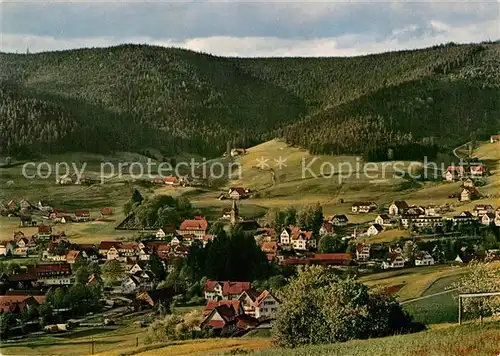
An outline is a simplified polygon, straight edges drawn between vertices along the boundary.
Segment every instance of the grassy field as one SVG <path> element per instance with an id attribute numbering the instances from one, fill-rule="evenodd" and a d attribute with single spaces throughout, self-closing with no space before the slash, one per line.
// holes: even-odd
<path id="1" fill-rule="evenodd" d="M 453 208 L 448 215 L 453 215 L 464 210 L 470 210 L 478 203 L 489 203 L 495 206 L 500 205 L 500 197 L 498 193 L 500 186 L 498 163 L 500 159 L 500 143 L 484 143 L 475 150 L 474 155 L 483 160 L 492 174 L 486 181 L 487 185 L 478 189 L 486 196 L 479 201 L 461 203 L 448 196 L 461 192 L 460 182 L 446 183 L 440 180 L 432 181 L 411 181 L 398 177 L 399 171 L 411 171 L 419 166 L 420 162 L 401 162 L 399 167 L 395 167 L 395 162 L 364 163 L 359 156 L 313 156 L 306 150 L 290 146 L 280 140 L 272 140 L 248 149 L 248 153 L 234 160 L 241 166 L 241 176 L 234 173 L 225 188 L 232 186 L 242 186 L 257 192 L 255 197 L 240 203 L 244 208 L 243 214 L 257 216 L 269 208 L 284 208 L 291 206 L 298 208 L 319 202 L 323 207 L 325 215 L 346 214 L 352 223 L 372 222 L 376 214 L 353 215 L 350 210 L 352 202 L 362 200 L 374 200 L 381 206 L 386 206 L 394 200 L 407 200 L 409 204 L 424 205 L 449 203 Z M 227 202 L 217 200 L 218 194 L 225 190 L 211 191 L 192 197 L 195 203 L 199 207 L 221 209 L 228 206 Z M 391 232 L 378 237 L 382 241 L 390 240 L 396 232 Z M 283 167 L 277 167 L 280 158 L 286 160 Z M 258 166 L 263 159 L 267 166 L 263 170 Z M 441 157 L 442 162 L 449 163 L 449 157 Z M 273 170 L 277 181 L 273 185 Z M 370 170 L 363 174 L 364 169 Z"/>
<path id="2" fill-rule="evenodd" d="M 398 293 L 398 297 L 400 301 L 404 301 L 426 295 L 427 290 L 433 286 L 441 279 L 447 277 L 454 278 L 467 272 L 467 267 L 452 267 L 444 265 L 438 265 L 434 266 L 407 269 L 396 271 L 383 272 L 361 277 L 360 281 L 370 286 L 376 286 L 388 287 L 395 286 L 402 286 Z M 440 289 L 437 291 L 442 291 L 445 289 Z M 434 288 L 439 288 L 439 286 Z"/>
<path id="3" fill-rule="evenodd" d="M 395 354 L 399 356 L 428 355 L 436 356 L 463 355 L 497 355 L 500 351 L 500 323 L 489 323 L 485 325 L 473 324 L 426 331 L 421 333 L 366 340 L 358 340 L 335 344 L 304 347 L 293 349 L 270 349 L 254 353 L 257 356 L 275 356 L 316 355 L 363 355 L 382 356 Z"/>
<path id="4" fill-rule="evenodd" d="M 438 355 L 496 355 L 500 350 L 500 323 L 489 322 L 484 324 L 449 325 L 442 327 L 436 327 L 424 332 L 413 334 L 366 340 L 355 340 L 344 343 L 310 346 L 293 349 L 283 349 L 272 347 L 271 338 L 210 339 L 178 342 L 167 345 L 161 344 L 135 348 L 122 349 L 99 353 L 98 356 L 117 356 L 125 354 L 133 354 L 143 356 L 156 356 L 167 355 L 171 356 L 204 355 L 227 355 L 251 352 L 252 355 L 261 356 L 273 355 L 282 356 L 305 355 L 368 355 L 379 356 L 392 354 L 397 350 L 397 355 Z"/>

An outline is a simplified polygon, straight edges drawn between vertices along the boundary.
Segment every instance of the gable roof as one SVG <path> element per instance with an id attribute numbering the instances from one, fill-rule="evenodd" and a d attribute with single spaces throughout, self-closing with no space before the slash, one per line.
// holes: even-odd
<path id="1" fill-rule="evenodd" d="M 335 215 L 329 220 L 335 220 L 346 221 L 347 223 L 348 219 L 347 216 L 343 214 L 337 214 L 339 215 Z"/>
<path id="2" fill-rule="evenodd" d="M 90 212 L 87 210 L 78 210 L 80 211 L 75 211 L 75 216 L 80 217 L 86 217 L 90 215 Z"/>
<path id="3" fill-rule="evenodd" d="M 217 301 L 215 300 L 209 300 L 206 306 L 203 311 L 203 316 L 205 316 L 209 315 L 212 311 L 214 309 L 219 306 L 223 305 L 232 307 L 236 312 L 240 309 L 241 303 L 238 299 L 229 300 L 225 299 Z"/>
<path id="4" fill-rule="evenodd" d="M 246 190 L 242 187 L 231 187 L 229 190 L 229 194 L 233 194 L 231 193 L 236 192 L 241 196 L 245 196 L 247 194 Z"/>
<path id="5" fill-rule="evenodd" d="M 80 253 L 80 251 L 75 250 L 72 250 L 68 251 L 68 252 L 66 256 L 67 260 L 76 260 L 76 259 Z"/>
<path id="6" fill-rule="evenodd" d="M 257 298 L 255 301 L 255 305 L 256 307 L 260 307 L 260 306 L 265 299 L 269 296 L 270 296 L 276 300 L 277 301 L 278 301 L 276 297 L 269 291 L 268 290 L 264 290 Z"/>
<path id="7" fill-rule="evenodd" d="M 187 219 L 189 220 L 184 220 L 181 224 L 179 230 L 189 230 L 202 231 L 206 231 L 208 227 L 208 223 L 206 219 Z"/>
<path id="8" fill-rule="evenodd" d="M 52 231 L 52 227 L 48 225 L 39 225 L 38 228 L 38 233 L 51 233 Z"/>
<path id="9" fill-rule="evenodd" d="M 227 281 L 217 281 L 207 280 L 204 287 L 204 291 L 209 292 L 214 291 L 215 286 L 219 284 L 222 285 L 222 295 L 228 295 L 230 294 L 235 295 L 240 295 L 244 291 L 250 289 L 250 282 Z"/>
<path id="10" fill-rule="evenodd" d="M 377 216 L 384 220 L 389 220 L 392 218 L 387 214 L 380 214 Z"/>
<path id="11" fill-rule="evenodd" d="M 99 245 L 99 249 L 102 250 L 108 250 L 112 247 L 116 247 L 115 248 L 121 245 L 121 241 L 101 241 Z"/>
<path id="12" fill-rule="evenodd" d="M 390 205 L 397 205 L 395 206 L 399 209 L 407 209 L 408 207 L 408 205 L 406 201 L 395 201 Z"/>
<path id="13" fill-rule="evenodd" d="M 375 224 L 377 223 L 370 225 L 373 227 L 379 232 L 383 231 L 383 229 L 381 225 L 379 224 Z"/>

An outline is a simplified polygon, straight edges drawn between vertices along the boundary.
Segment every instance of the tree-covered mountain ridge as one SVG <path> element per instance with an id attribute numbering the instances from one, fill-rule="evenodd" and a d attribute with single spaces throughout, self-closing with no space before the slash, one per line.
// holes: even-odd
<path id="1" fill-rule="evenodd" d="M 139 151 L 154 147 L 166 155 L 184 152 L 213 156 L 221 154 L 230 140 L 234 146 L 249 146 L 276 137 L 282 137 L 292 144 L 310 149 L 313 153 L 356 154 L 388 147 L 408 147 L 416 144 L 443 147 L 459 141 L 485 137 L 500 130 L 500 43 L 488 43 L 460 45 L 450 44 L 428 48 L 355 57 L 315 58 L 225 58 L 174 48 L 134 45 L 29 54 L 0 54 L 0 148 L 3 154 L 14 155 L 44 154 L 71 151 L 105 152 L 110 151 Z"/>

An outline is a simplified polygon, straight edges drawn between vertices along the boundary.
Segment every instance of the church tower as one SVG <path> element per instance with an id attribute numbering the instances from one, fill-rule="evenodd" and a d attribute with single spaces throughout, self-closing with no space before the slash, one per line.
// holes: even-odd
<path id="1" fill-rule="evenodd" d="M 230 222 L 232 226 L 235 226 L 239 219 L 239 215 L 238 210 L 237 203 L 235 199 L 233 199 L 232 204 L 232 206 L 230 216 Z"/>

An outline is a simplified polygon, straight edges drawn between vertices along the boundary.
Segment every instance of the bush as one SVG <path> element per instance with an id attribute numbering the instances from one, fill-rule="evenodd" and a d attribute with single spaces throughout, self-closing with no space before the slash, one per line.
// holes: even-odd
<path id="1" fill-rule="evenodd" d="M 285 347 L 296 347 L 302 345 L 328 343 L 357 339 L 386 336 L 398 333 L 405 333 L 424 329 L 423 325 L 413 323 L 410 315 L 403 311 L 393 297 L 387 296 L 380 291 L 369 290 L 367 286 L 350 278 L 342 279 L 329 270 L 319 266 L 311 266 L 306 268 L 286 286 L 282 289 L 283 301 L 273 327 L 273 336 L 275 344 Z"/>

